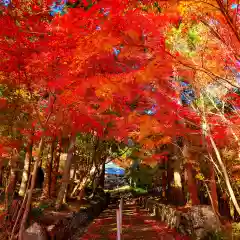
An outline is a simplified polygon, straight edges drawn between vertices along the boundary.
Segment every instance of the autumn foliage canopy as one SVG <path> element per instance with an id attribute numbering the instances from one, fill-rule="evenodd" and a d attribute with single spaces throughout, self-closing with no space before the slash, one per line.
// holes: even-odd
<path id="1" fill-rule="evenodd" d="M 15 132 L 20 132 L 23 136 L 19 139 L 19 148 L 24 142 L 24 136 L 29 135 L 34 127 L 35 131 L 34 136 L 37 142 L 42 136 L 49 137 L 61 134 L 66 136 L 80 132 L 90 132 L 107 139 L 114 138 L 119 141 L 125 141 L 130 137 L 136 141 L 150 148 L 154 146 L 153 141 L 148 137 L 155 134 L 160 135 L 156 144 L 164 144 L 170 141 L 175 136 L 182 136 L 201 133 L 202 116 L 188 106 L 182 106 L 179 102 L 180 96 L 183 89 L 175 79 L 176 73 L 194 86 L 198 98 L 200 91 L 200 86 L 195 83 L 203 77 L 207 80 L 200 85 L 205 87 L 214 77 L 223 78 L 226 63 L 236 67 L 234 56 L 238 56 L 238 40 L 236 34 L 230 35 L 231 39 L 227 39 L 224 33 L 228 27 L 228 19 L 224 18 L 220 14 L 211 12 L 212 8 L 217 8 L 218 0 L 215 5 L 208 3 L 209 9 L 205 7 L 205 12 L 200 14 L 199 10 L 203 5 L 194 4 L 194 11 L 189 10 L 187 1 L 140 1 L 120 0 L 110 1 L 106 0 L 96 1 L 20 1 L 2 2 L 1 6 L 0 31 L 0 52 L 1 56 L 0 73 L 1 85 L 6 87 L 8 91 L 3 89 L 0 104 L 4 124 L 11 124 Z M 172 33 L 172 29 L 180 29 L 183 38 L 193 25 L 201 22 L 206 25 L 213 16 L 218 21 L 221 32 L 215 41 L 208 41 L 208 50 L 203 53 L 204 49 L 195 49 L 196 54 L 189 56 L 175 48 L 169 49 L 168 38 Z M 219 121 L 218 117 L 207 116 L 209 122 L 213 126 L 214 138 L 219 139 L 228 132 L 226 123 L 217 126 L 213 123 Z M 239 121 L 237 116 L 231 114 L 231 120 L 227 116 L 227 121 L 231 121 L 235 124 Z M 211 59 L 212 50 L 218 52 L 216 59 Z M 210 35 L 204 27 L 198 31 Z M 2 146 L 9 146 L 9 141 L 3 140 Z M 208 68 L 199 65 L 203 59 Z M 173 42 L 178 43 L 175 33 Z M 197 54 L 204 54 L 203 58 L 199 58 Z M 186 126 L 186 121 L 190 123 L 191 127 Z M 217 41 L 224 42 L 220 46 Z M 202 139 L 197 139 L 200 144 Z"/>

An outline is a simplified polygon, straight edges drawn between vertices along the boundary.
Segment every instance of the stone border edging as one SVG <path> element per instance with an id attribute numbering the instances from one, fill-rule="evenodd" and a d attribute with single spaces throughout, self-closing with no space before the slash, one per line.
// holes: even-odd
<path id="1" fill-rule="evenodd" d="M 150 197 L 140 197 L 139 204 L 149 211 L 151 213 L 159 220 L 166 223 L 169 228 L 174 228 L 181 234 L 189 236 L 195 240 L 202 239 L 210 233 L 217 232 L 221 232 L 221 224 L 218 218 L 217 218 L 212 210 L 211 206 L 202 205 L 194 206 L 183 211 L 177 209 L 173 206 L 164 204 L 155 200 Z"/>
<path id="2" fill-rule="evenodd" d="M 104 198 L 100 198 L 90 201 L 90 206 L 84 209 L 80 209 L 80 211 L 72 213 L 70 216 L 64 218 L 59 220 L 55 223 L 54 224 L 47 227 L 47 233 L 51 240 L 64 240 L 71 239 L 71 235 L 81 226 L 88 225 L 88 223 L 100 214 L 108 205 L 109 200 L 105 196 Z"/>

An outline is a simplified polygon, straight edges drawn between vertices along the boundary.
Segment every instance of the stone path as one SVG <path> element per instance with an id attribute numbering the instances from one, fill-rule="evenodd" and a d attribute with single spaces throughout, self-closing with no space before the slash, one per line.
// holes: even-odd
<path id="1" fill-rule="evenodd" d="M 135 210 L 136 209 L 135 205 L 125 205 L 123 211 L 123 231 L 122 235 L 121 240 L 146 240 L 181 240 L 186 240 L 189 238 L 183 237 L 178 234 L 173 230 L 168 228 L 165 224 L 155 220 L 150 216 L 146 210 L 142 209 L 137 213 Z M 109 208 L 102 213 L 101 215 L 90 224 L 85 233 L 79 240 L 109 240 L 113 239 L 116 240 L 116 232 L 117 228 L 116 221 L 116 206 L 109 206 Z"/>

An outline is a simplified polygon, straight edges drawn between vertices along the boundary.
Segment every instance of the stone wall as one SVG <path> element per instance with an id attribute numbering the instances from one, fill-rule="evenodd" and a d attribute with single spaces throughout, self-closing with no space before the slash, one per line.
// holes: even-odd
<path id="1" fill-rule="evenodd" d="M 90 206 L 84 209 L 82 209 L 78 212 L 74 213 L 70 216 L 54 224 L 54 229 L 50 226 L 48 226 L 48 232 L 50 236 L 54 235 L 54 239 L 57 240 L 64 240 L 69 239 L 69 236 L 75 231 L 82 225 L 83 225 L 97 216 L 107 207 L 107 199 L 105 198 L 98 198 L 91 201 L 90 202 Z M 50 233 L 55 233 L 53 234 Z"/>
<path id="2" fill-rule="evenodd" d="M 219 220 L 212 210 L 211 206 L 203 205 L 194 206 L 187 208 L 178 209 L 175 207 L 170 205 L 166 205 L 154 199 L 150 198 L 141 198 L 140 203 L 147 209 L 148 209 L 151 214 L 161 221 L 166 223 L 170 228 L 174 228 L 181 234 L 190 236 L 193 240 L 200 240 L 205 239 L 210 234 L 221 231 L 221 225 Z"/>
<path id="3" fill-rule="evenodd" d="M 88 223 L 101 213 L 107 206 L 109 201 L 106 196 L 104 197 L 97 197 L 90 202 L 89 206 L 85 208 L 81 208 L 78 212 L 74 212 L 70 214 L 66 217 L 58 220 L 52 224 L 48 226 L 41 226 L 42 230 L 39 230 L 40 226 L 35 223 L 26 230 L 24 234 L 24 240 L 36 239 L 41 240 L 53 239 L 56 240 L 70 240 L 76 230 L 81 227 L 86 227 Z M 44 232 L 46 233 L 39 236 L 39 232 Z M 36 231 L 33 231 L 35 227 Z M 44 236 L 47 235 L 47 237 Z"/>

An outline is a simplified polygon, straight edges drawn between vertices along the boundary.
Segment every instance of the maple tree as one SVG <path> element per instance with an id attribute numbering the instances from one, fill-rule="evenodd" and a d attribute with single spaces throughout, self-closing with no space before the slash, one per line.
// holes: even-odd
<path id="1" fill-rule="evenodd" d="M 239 19 L 238 4 L 233 1 L 220 1 L 202 1 L 198 2 L 192 1 L 179 1 L 179 7 L 182 17 L 182 21 L 180 25 L 169 33 L 167 44 L 171 49 L 169 53 L 175 60 L 175 65 L 179 76 L 183 77 L 190 83 L 195 92 L 195 98 L 201 99 L 199 103 L 196 101 L 191 104 L 199 121 L 197 125 L 206 140 L 199 139 L 194 142 L 191 136 L 188 140 L 195 146 L 197 141 L 212 146 L 217 157 L 217 163 L 223 173 L 228 190 L 235 207 L 239 213 L 239 208 L 237 202 L 230 184 L 226 168 L 221 158 L 220 149 L 226 146 L 232 148 L 232 143 L 229 145 L 229 138 L 238 149 L 238 122 L 237 94 L 233 93 L 237 91 L 238 87 L 238 75 L 239 67 L 238 63 L 239 37 Z M 229 101 L 228 95 L 231 96 L 235 94 L 234 101 Z M 208 150 L 209 154 L 213 154 L 209 148 Z"/>
<path id="2" fill-rule="evenodd" d="M 126 9 L 126 2 L 116 2 L 103 1 L 96 3 L 87 11 L 83 8 L 73 8 L 68 10 L 68 14 L 51 18 L 46 11 L 40 11 L 45 9 L 46 1 L 40 5 L 35 5 L 34 1 L 27 5 L 20 1 L 16 3 L 17 8 L 10 7 L 3 10 L 2 24 L 7 26 L 5 30 L 1 31 L 2 41 L 1 51 L 4 55 L 1 66 L 1 74 L 5 76 L 10 75 L 5 83 L 9 85 L 9 78 L 15 84 L 26 92 L 30 100 L 26 107 L 33 112 L 28 120 L 35 128 L 34 134 L 39 142 L 39 151 L 35 164 L 33 177 L 35 176 L 37 167 L 39 163 L 46 136 L 53 136 L 63 128 L 63 124 L 57 125 L 63 120 L 62 116 L 68 111 L 68 123 L 71 129 L 69 133 L 73 136 L 72 146 L 74 145 L 76 131 L 96 132 L 99 136 L 114 137 L 120 140 L 129 133 L 129 124 L 126 120 L 131 111 L 130 105 L 135 101 L 136 94 L 142 97 L 141 106 L 137 112 L 135 107 L 136 116 L 145 108 L 148 96 L 142 88 L 149 80 L 158 74 L 151 70 L 155 64 L 167 70 L 162 76 L 154 81 L 164 81 L 171 71 L 166 68 L 167 64 L 171 67 L 168 59 L 156 57 L 164 55 L 164 42 L 160 34 L 160 30 L 165 27 L 164 21 L 172 21 L 165 15 L 144 14 L 139 10 L 132 8 Z M 130 19 L 141 24 L 132 29 L 125 22 Z M 111 53 L 118 46 L 122 46 L 120 56 Z M 154 30 L 145 40 L 144 32 L 150 28 Z M 124 129 L 122 137 L 115 131 L 117 127 Z M 111 11 L 110 18 L 102 8 L 107 6 Z M 25 211 L 22 227 L 26 221 L 27 211 Z M 65 172 L 65 177 L 68 178 L 69 164 Z M 83 32 L 79 34 L 78 28 L 83 28 Z M 31 199 L 31 194 L 28 194 L 28 204 Z M 69 27 L 69 22 L 74 23 L 73 27 Z M 33 189 L 34 177 L 30 188 Z M 46 110 L 42 109 L 44 105 L 48 106 Z M 71 155 L 69 155 L 68 163 L 70 163 Z M 25 10 L 26 5 L 31 10 Z M 141 77 L 146 74 L 145 80 Z M 9 28 L 14 29 L 10 33 Z M 46 92 L 49 97 L 45 98 Z M 39 25 L 35 26 L 37 20 Z M 72 152 L 72 147 L 68 151 Z M 66 183 L 62 190 L 66 188 Z M 102 25 L 98 24 L 103 21 Z"/>
<path id="3" fill-rule="evenodd" d="M 173 164 L 173 185 L 182 193 L 180 157 L 175 161 L 171 158 L 175 155 L 181 156 L 182 147 L 189 181 L 189 190 L 192 195 L 193 205 L 198 203 L 192 168 L 196 162 L 191 151 L 194 147 L 204 148 L 205 143 L 213 147 L 218 158 L 219 148 L 227 145 L 233 135 L 237 145 L 239 136 L 238 121 L 238 110 L 231 110 L 231 106 L 238 104 L 238 92 L 219 95 L 220 100 L 229 104 L 230 112 L 221 111 L 222 104 L 216 104 L 215 99 L 203 92 L 209 84 L 217 83 L 224 84 L 228 87 L 238 87 L 231 69 L 238 71 L 239 52 L 238 6 L 232 10 L 230 2 L 214 1 L 203 1 L 196 3 L 189 1 L 136 1 L 132 0 L 70 1 L 31 1 L 17 0 L 0 5 L 0 23 L 6 27 L 0 29 L 0 72 L 1 96 L 0 100 L 2 133 L 8 136 L 0 138 L 1 143 L 0 150 L 3 157 L 11 153 L 10 147 L 26 151 L 25 164 L 20 193 L 28 197 L 20 231 L 20 240 L 28 216 L 37 170 L 40 165 L 43 151 L 50 145 L 50 156 L 46 163 L 43 198 L 55 195 L 60 153 L 68 151 L 63 174 L 63 179 L 57 193 L 56 208 L 60 210 L 62 203 L 66 200 L 72 162 L 81 148 L 78 145 L 81 141 L 90 148 L 88 156 L 80 154 L 84 159 L 84 170 L 77 185 L 71 189 L 71 196 L 76 195 L 78 189 L 82 197 L 84 187 L 103 173 L 106 159 L 115 144 L 126 143 L 129 139 L 139 147 L 138 157 L 148 164 L 159 161 L 164 163 L 162 145 L 170 146 L 167 152 L 172 154 L 169 165 Z M 31 165 L 34 165 L 30 190 L 26 193 Z M 177 141 L 183 136 L 183 146 Z M 215 182 L 214 170 L 210 175 Z M 183 84 L 181 79 L 191 84 Z M 212 154 L 212 150 L 208 148 L 208 153 Z M 212 193 L 216 190 L 212 184 Z M 230 28 L 231 34 L 226 36 Z M 35 161 L 31 161 L 34 154 Z M 224 139 L 219 135 L 224 134 Z"/>

